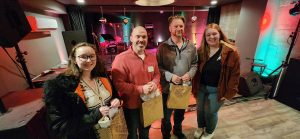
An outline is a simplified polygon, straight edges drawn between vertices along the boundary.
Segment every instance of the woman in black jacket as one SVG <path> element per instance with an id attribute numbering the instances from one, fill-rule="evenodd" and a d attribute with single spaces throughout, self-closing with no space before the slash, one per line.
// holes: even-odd
<path id="1" fill-rule="evenodd" d="M 120 106 L 120 101 L 117 93 L 114 89 L 107 75 L 104 67 L 97 58 L 96 50 L 93 45 L 86 43 L 78 43 L 72 50 L 69 57 L 68 69 L 62 74 L 52 80 L 47 81 L 44 86 L 45 102 L 47 109 L 47 113 L 48 123 L 52 130 L 59 138 L 78 139 L 96 139 L 97 135 L 94 128 L 98 123 L 99 119 L 104 116 L 107 116 L 110 108 L 115 107 L 115 108 Z"/>

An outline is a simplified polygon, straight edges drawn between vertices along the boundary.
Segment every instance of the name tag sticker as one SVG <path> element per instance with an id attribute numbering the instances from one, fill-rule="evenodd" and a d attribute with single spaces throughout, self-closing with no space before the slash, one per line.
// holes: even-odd
<path id="1" fill-rule="evenodd" d="M 153 66 L 149 66 L 148 68 L 148 72 L 153 72 L 154 71 L 154 67 Z"/>

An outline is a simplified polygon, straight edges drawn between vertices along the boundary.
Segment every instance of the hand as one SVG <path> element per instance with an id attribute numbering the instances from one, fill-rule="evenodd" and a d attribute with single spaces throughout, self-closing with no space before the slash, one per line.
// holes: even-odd
<path id="1" fill-rule="evenodd" d="M 189 79 L 191 79 L 189 74 L 187 73 L 185 74 L 180 78 L 184 81 L 182 82 L 187 82 L 191 80 Z"/>
<path id="2" fill-rule="evenodd" d="M 109 107 L 118 108 L 120 105 L 120 100 L 117 98 L 114 99 L 110 102 L 111 106 Z"/>
<path id="3" fill-rule="evenodd" d="M 109 112 L 109 107 L 107 106 L 103 106 L 99 108 L 99 110 L 102 115 L 103 116 L 107 116 Z"/>
<path id="4" fill-rule="evenodd" d="M 150 88 L 151 88 L 150 84 L 146 84 L 144 85 L 143 86 L 143 92 L 144 94 L 148 94 L 150 92 Z"/>
<path id="5" fill-rule="evenodd" d="M 181 82 L 181 78 L 178 76 L 174 74 L 172 77 L 172 79 L 171 79 L 174 84 L 180 84 Z"/>
<path id="6" fill-rule="evenodd" d="M 152 82 L 146 83 L 150 85 L 150 90 L 149 88 L 150 93 L 154 92 L 157 88 L 157 87 L 156 83 L 155 83 L 151 81 Z"/>

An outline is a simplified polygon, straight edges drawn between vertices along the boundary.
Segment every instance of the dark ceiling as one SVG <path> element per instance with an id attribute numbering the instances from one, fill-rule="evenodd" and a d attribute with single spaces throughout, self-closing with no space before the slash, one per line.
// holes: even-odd
<path id="1" fill-rule="evenodd" d="M 135 1 L 137 0 L 85 0 L 85 5 L 114 5 L 125 6 L 123 5 L 131 6 L 135 5 Z M 209 6 L 211 1 L 212 0 L 175 0 L 175 2 L 170 6 Z M 55 0 L 65 5 L 78 5 L 77 1 L 75 0 Z M 231 3 L 234 2 L 239 1 L 241 0 L 218 0 L 218 3 L 221 4 Z"/>
<path id="2" fill-rule="evenodd" d="M 210 1 L 212 0 L 176 0 L 173 4 L 162 6 L 139 6 L 135 4 L 135 0 L 85 0 L 85 4 L 78 4 L 76 0 L 19 0 L 22 5 L 25 9 L 30 11 L 34 10 L 45 11 L 50 12 L 56 14 L 66 14 L 65 6 L 72 5 L 74 5 L 81 6 L 84 11 L 89 12 L 100 12 L 100 10 L 101 5 L 104 13 L 119 12 L 123 12 L 125 7 L 127 13 L 128 12 L 156 12 L 161 10 L 166 11 L 190 11 L 194 10 L 194 7 L 196 11 L 203 10 L 207 10 L 210 6 L 211 8 Z M 243 0 L 218 0 L 218 5 L 222 5 L 241 1 Z"/>

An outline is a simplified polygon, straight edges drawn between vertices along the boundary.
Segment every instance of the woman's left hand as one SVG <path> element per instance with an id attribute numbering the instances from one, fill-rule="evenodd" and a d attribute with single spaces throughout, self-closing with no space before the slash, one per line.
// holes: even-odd
<path id="1" fill-rule="evenodd" d="M 116 108 L 120 106 L 120 100 L 117 98 L 113 99 L 110 103 L 111 103 L 111 107 L 112 107 Z"/>

